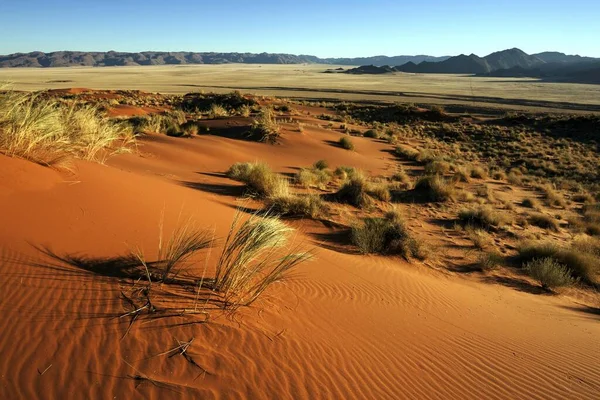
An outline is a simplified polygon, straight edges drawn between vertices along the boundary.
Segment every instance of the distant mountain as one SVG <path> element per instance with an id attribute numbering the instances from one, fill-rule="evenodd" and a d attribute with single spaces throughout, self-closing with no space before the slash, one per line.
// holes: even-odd
<path id="1" fill-rule="evenodd" d="M 533 68 L 514 67 L 505 69 L 502 69 L 478 75 L 482 76 L 503 77 L 527 77 L 538 78 L 546 80 L 577 83 L 600 84 L 600 61 L 585 61 L 583 62 L 558 62 L 546 63 Z"/>
<path id="2" fill-rule="evenodd" d="M 369 64 L 378 66 L 403 64 L 409 61 L 419 62 L 426 61 L 442 61 L 450 57 L 435 57 L 423 55 L 413 56 L 396 56 L 392 57 L 382 56 L 355 58 L 320 58 L 309 55 L 277 54 L 265 53 L 256 54 L 252 53 L 226 53 L 206 52 L 202 53 L 186 52 L 155 52 L 151 51 L 135 53 L 110 51 L 104 52 L 59 51 L 47 53 L 42 52 L 18 53 L 4 56 L 0 56 L 0 67 L 56 67 L 79 66 L 123 66 L 146 65 L 218 64 L 231 63 L 266 64 L 293 64 L 312 63 L 342 65 L 358 65 Z"/>
<path id="3" fill-rule="evenodd" d="M 48 53 L 38 52 L 12 54 L 5 56 L 0 56 L 0 67 L 55 67 L 78 66 L 117 66 L 140 65 L 162 65 L 203 64 L 242 63 L 263 64 L 288 64 L 317 63 L 322 62 L 319 58 L 307 55 L 276 54 L 266 53 L 255 54 L 251 53 L 217 53 L 213 52 L 207 53 L 179 52 L 148 52 L 132 53 L 111 51 L 107 52 L 92 52 L 61 51 Z"/>
<path id="4" fill-rule="evenodd" d="M 370 65 L 362 66 L 344 71 L 342 73 L 353 74 L 382 74 L 396 72 L 396 68 L 387 65 L 381 66 Z"/>
<path id="5" fill-rule="evenodd" d="M 322 60 L 329 64 L 340 65 L 372 65 L 376 66 L 395 65 L 401 65 L 409 62 L 416 63 L 420 63 L 424 61 L 437 62 L 447 60 L 451 56 L 444 56 L 438 57 L 423 55 L 410 56 L 406 55 L 399 56 L 394 56 L 390 57 L 386 56 L 361 57 L 355 58 L 326 58 Z"/>
<path id="6" fill-rule="evenodd" d="M 396 67 L 399 71 L 417 73 L 445 73 L 468 74 L 479 74 L 488 73 L 496 70 L 517 67 L 526 68 L 530 68 L 544 63 L 544 61 L 535 56 L 529 55 L 518 49 L 515 48 L 492 53 L 482 58 L 474 54 L 468 55 L 461 54 L 461 55 L 449 58 L 443 61 L 434 63 L 425 61 L 418 64 L 410 63 Z"/>
<path id="7" fill-rule="evenodd" d="M 599 59 L 590 57 L 585 57 L 577 55 L 567 55 L 563 53 L 557 52 L 541 52 L 543 53 L 532 54 L 547 63 L 572 63 L 591 62 L 600 61 Z"/>

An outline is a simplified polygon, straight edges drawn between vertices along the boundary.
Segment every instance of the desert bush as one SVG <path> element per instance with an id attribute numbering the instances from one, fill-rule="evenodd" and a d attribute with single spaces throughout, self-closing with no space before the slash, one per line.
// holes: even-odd
<path id="1" fill-rule="evenodd" d="M 212 105 L 208 113 L 208 118 L 213 119 L 223 118 L 229 116 L 229 113 L 227 109 L 221 105 L 217 104 L 212 104 Z"/>
<path id="2" fill-rule="evenodd" d="M 398 157 L 414 161 L 417 161 L 420 152 L 412 148 L 405 146 L 397 146 L 395 149 L 395 153 Z"/>
<path id="3" fill-rule="evenodd" d="M 491 245 L 493 242 L 492 238 L 488 232 L 484 229 L 476 228 L 472 226 L 467 226 L 465 230 L 467 236 L 473 243 L 476 248 L 481 250 Z"/>
<path id="4" fill-rule="evenodd" d="M 560 207 L 566 207 L 566 202 L 563 196 L 558 192 L 550 185 L 540 185 L 536 187 L 542 191 L 544 198 L 549 206 Z"/>
<path id="5" fill-rule="evenodd" d="M 486 169 L 480 166 L 473 166 L 470 171 L 470 176 L 473 178 L 479 179 L 483 179 L 487 178 L 488 174 Z"/>
<path id="6" fill-rule="evenodd" d="M 523 184 L 523 179 L 522 174 L 517 174 L 513 172 L 510 172 L 507 177 L 508 182 L 513 185 L 517 185 L 519 186 Z"/>
<path id="7" fill-rule="evenodd" d="M 539 281 L 542 287 L 547 290 L 558 287 L 569 286 L 575 283 L 575 281 L 571 275 L 570 272 L 566 266 L 559 263 L 554 259 L 549 257 L 544 258 L 537 258 L 525 264 L 524 269 L 528 272 L 530 276 Z"/>
<path id="8" fill-rule="evenodd" d="M 463 166 L 455 167 L 455 171 L 453 177 L 454 181 L 459 182 L 463 182 L 468 183 L 470 180 L 470 173 L 467 169 L 467 168 Z"/>
<path id="9" fill-rule="evenodd" d="M 343 180 L 345 180 L 349 179 L 356 174 L 362 175 L 362 171 L 357 170 L 353 167 L 343 166 L 338 166 L 334 171 L 334 175 L 339 178 Z"/>
<path id="10" fill-rule="evenodd" d="M 438 175 L 429 175 L 418 179 L 413 190 L 425 192 L 424 193 L 429 201 L 440 202 L 451 201 L 455 199 L 457 195 L 457 191 L 453 182 Z"/>
<path id="11" fill-rule="evenodd" d="M 392 175 L 390 179 L 394 182 L 398 182 L 402 185 L 403 189 L 408 189 L 411 187 L 412 183 L 412 179 L 406 172 L 402 167 L 399 167 L 396 172 Z"/>
<path id="12" fill-rule="evenodd" d="M 492 178 L 495 180 L 503 180 L 507 179 L 507 176 L 505 172 L 501 170 L 493 170 L 491 174 Z"/>
<path id="13" fill-rule="evenodd" d="M 273 172 L 269 166 L 265 163 L 259 162 L 253 162 L 249 163 L 237 163 L 231 166 L 226 174 L 229 178 L 243 182 L 246 184 L 250 192 L 260 197 L 285 197 L 289 195 L 289 185 L 287 179 L 280 175 Z"/>
<path id="14" fill-rule="evenodd" d="M 330 167 L 327 161 L 323 159 L 321 160 L 319 160 L 314 163 L 313 167 L 319 170 L 324 170 Z"/>
<path id="15" fill-rule="evenodd" d="M 404 222 L 397 212 L 391 212 L 386 214 L 385 218 L 365 218 L 362 223 L 353 225 L 351 229 L 351 235 L 352 241 L 359 249 L 364 254 L 376 253 L 385 254 L 399 254 L 406 258 L 415 257 L 413 258 L 423 259 L 428 255 L 419 242 L 415 240 L 407 229 Z"/>
<path id="16" fill-rule="evenodd" d="M 112 153 L 126 150 L 127 144 L 133 141 L 133 134 L 130 125 L 115 122 L 101 116 L 99 110 L 92 106 L 64 105 L 50 99 L 42 99 L 39 95 L 25 94 L 6 91 L 0 94 L 0 151 L 6 155 L 24 158 L 47 166 L 59 163 L 66 158 L 73 156 L 84 159 L 102 162 Z"/>
<path id="17" fill-rule="evenodd" d="M 375 139 L 379 138 L 380 135 L 379 134 L 376 130 L 372 129 L 368 129 L 363 135 L 364 137 L 369 138 L 375 138 Z"/>
<path id="18" fill-rule="evenodd" d="M 330 171 L 326 169 L 308 168 L 301 168 L 296 175 L 296 181 L 301 185 L 308 188 L 311 187 L 316 187 L 320 189 L 325 189 L 327 185 L 332 179 L 332 175 Z"/>
<path id="19" fill-rule="evenodd" d="M 480 227 L 485 229 L 489 229 L 493 227 L 501 227 L 512 222 L 510 217 L 505 213 L 495 210 L 488 206 L 479 206 L 479 207 L 468 209 L 464 209 L 459 212 L 458 220 L 463 226 Z"/>
<path id="20" fill-rule="evenodd" d="M 500 254 L 494 251 L 490 252 L 482 252 L 478 255 L 477 262 L 482 271 L 490 271 L 496 269 L 504 263 L 504 257 Z"/>
<path id="21" fill-rule="evenodd" d="M 522 206 L 525 207 L 535 209 L 540 209 L 540 204 L 538 200 L 534 198 L 525 198 L 521 203 Z"/>
<path id="22" fill-rule="evenodd" d="M 391 201 L 391 196 L 389 188 L 387 182 L 369 182 L 366 188 L 367 194 L 376 199 L 387 202 Z"/>
<path id="23" fill-rule="evenodd" d="M 366 177 L 360 172 L 354 172 L 342 186 L 334 195 L 337 200 L 341 202 L 350 204 L 356 207 L 362 208 L 371 205 L 372 201 L 367 192 L 369 184 Z"/>
<path id="24" fill-rule="evenodd" d="M 559 231 L 559 224 L 557 220 L 553 217 L 545 214 L 539 213 L 530 214 L 528 219 L 530 224 L 544 229 L 548 229 L 557 232 Z"/>
<path id="25" fill-rule="evenodd" d="M 550 258 L 554 259 L 557 263 L 564 265 L 571 271 L 571 275 L 576 278 L 580 278 L 584 282 L 590 284 L 595 284 L 596 275 L 600 269 L 600 259 L 594 254 L 586 253 L 576 248 L 563 247 L 548 241 L 526 241 L 519 244 L 518 248 L 519 258 L 523 265 L 534 259 Z"/>
<path id="26" fill-rule="evenodd" d="M 440 160 L 434 160 L 429 162 L 429 163 L 425 165 L 425 173 L 430 175 L 437 174 L 443 175 L 449 173 L 451 168 L 450 164 L 448 162 Z"/>
<path id="27" fill-rule="evenodd" d="M 346 136 L 343 137 L 338 140 L 338 144 L 344 149 L 353 151 L 355 148 L 354 144 L 350 138 Z"/>
<path id="28" fill-rule="evenodd" d="M 237 212 L 225 242 L 223 250 L 217 263 L 212 289 L 221 296 L 226 307 L 232 309 L 252 304 L 270 285 L 283 279 L 289 271 L 299 264 L 310 259 L 312 255 L 308 252 L 292 252 L 284 251 L 281 256 L 273 250 L 286 246 L 292 230 L 277 218 L 269 215 L 260 216 L 254 215 L 242 222 L 241 213 Z"/>
<path id="29" fill-rule="evenodd" d="M 281 128 L 278 122 L 276 121 L 274 113 L 272 109 L 264 106 L 261 110 L 257 118 L 254 119 L 251 130 L 252 134 L 257 136 L 261 141 L 271 143 L 275 143 L 279 137 Z"/>
<path id="30" fill-rule="evenodd" d="M 318 218 L 328 214 L 328 207 L 323 201 L 320 196 L 312 194 L 304 195 L 291 195 L 269 198 L 266 203 L 273 213 L 284 216 Z"/>

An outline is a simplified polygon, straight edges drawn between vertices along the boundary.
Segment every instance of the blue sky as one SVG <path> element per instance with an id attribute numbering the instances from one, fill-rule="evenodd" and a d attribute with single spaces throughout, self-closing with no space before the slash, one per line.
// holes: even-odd
<path id="1" fill-rule="evenodd" d="M 38 50 L 129 51 L 156 50 L 172 51 L 275 52 L 316 55 L 323 57 L 344 57 L 411 54 L 450 55 L 472 52 L 482 56 L 494 51 L 517 47 L 529 53 L 551 50 L 600 57 L 600 0 L 526 0 L 406 1 L 380 0 L 222 0 L 216 1 L 144 0 L 0 0 L 0 54 Z"/>

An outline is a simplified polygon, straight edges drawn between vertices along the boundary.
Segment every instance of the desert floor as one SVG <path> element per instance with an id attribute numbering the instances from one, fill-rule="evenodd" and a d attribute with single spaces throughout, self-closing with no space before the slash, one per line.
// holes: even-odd
<path id="1" fill-rule="evenodd" d="M 57 171 L 20 159 L 0 155 L 0 242 L 3 248 L 0 269 L 0 398 L 134 398 L 411 399 L 417 398 L 456 399 L 599 399 L 600 391 L 600 322 L 597 309 L 576 291 L 557 296 L 542 295 L 516 280 L 461 274 L 438 264 L 409 263 L 399 258 L 360 255 L 335 240 L 330 226 L 315 220 L 287 220 L 297 229 L 296 244 L 316 250 L 316 259 L 297 268 L 292 278 L 271 287 L 255 306 L 242 309 L 233 316 L 216 316 L 208 324 L 190 315 L 143 320 L 130 325 L 119 296 L 125 284 L 118 276 L 90 270 L 139 247 L 152 256 L 156 251 L 162 213 L 167 232 L 187 217 L 214 231 L 217 238 L 224 238 L 238 205 L 254 210 L 259 204 L 241 200 L 241 185 L 221 175 L 236 161 L 264 160 L 280 173 L 292 173 L 325 157 L 332 166 L 353 165 L 375 175 L 388 173 L 393 162 L 386 142 L 358 137 L 354 139 L 360 151 L 350 152 L 330 145 L 341 133 L 308 125 L 302 133 L 285 124 L 282 142 L 276 146 L 214 135 L 202 135 L 189 139 L 150 134 L 140 139 L 136 151 L 111 158 L 106 165 L 75 160 L 69 171 Z M 121 69 L 103 87 L 112 87 L 152 69 Z M 100 86 L 96 68 L 75 73 L 76 84 Z M 427 223 L 413 218 L 410 225 L 424 237 L 443 237 Z M 37 80 L 58 79 L 62 70 L 34 71 L 17 71 Z M 169 350 L 194 338 L 188 353 L 198 365 Z M 181 81 L 190 81 L 193 71 L 216 70 L 212 67 L 181 68 Z M 202 254 L 197 263 L 214 262 L 217 251 Z M 176 84 L 157 81 L 153 89 L 174 88 Z M 259 67 L 225 67 L 257 71 Z M 306 74 L 317 81 L 321 74 Z M 286 67 L 291 72 L 302 67 Z M 365 78 L 339 77 L 345 80 Z"/>
<path id="2" fill-rule="evenodd" d="M 27 68 L 0 69 L 0 82 L 11 82 L 16 89 L 35 90 L 74 87 L 86 87 L 98 89 L 130 89 L 166 93 L 185 93 L 195 91 L 229 92 L 236 89 L 260 95 L 272 95 L 291 98 L 336 99 L 359 101 L 379 101 L 408 103 L 458 105 L 456 112 L 469 111 L 478 107 L 508 108 L 542 112 L 553 111 L 587 112 L 600 110 L 600 85 L 543 82 L 530 79 L 473 77 L 461 75 L 427 74 L 406 74 L 402 73 L 379 75 L 326 74 L 322 71 L 338 66 L 320 65 L 263 65 L 228 64 L 224 65 L 196 65 L 174 66 L 50 68 L 45 69 Z"/>

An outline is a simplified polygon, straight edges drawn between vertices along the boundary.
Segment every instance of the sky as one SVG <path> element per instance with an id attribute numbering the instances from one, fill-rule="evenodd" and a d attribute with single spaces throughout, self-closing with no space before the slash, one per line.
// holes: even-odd
<path id="1" fill-rule="evenodd" d="M 439 56 L 474 53 L 483 56 L 495 51 L 517 47 L 530 54 L 548 50 L 581 55 L 600 57 L 600 0 L 500 0 L 430 1 L 356 0 L 187 0 L 0 0 L 0 54 L 36 51 L 78 50 L 83 51 L 195 51 L 311 54 L 321 57 L 351 57 L 381 55 L 410 55 L 423 54 Z"/>

